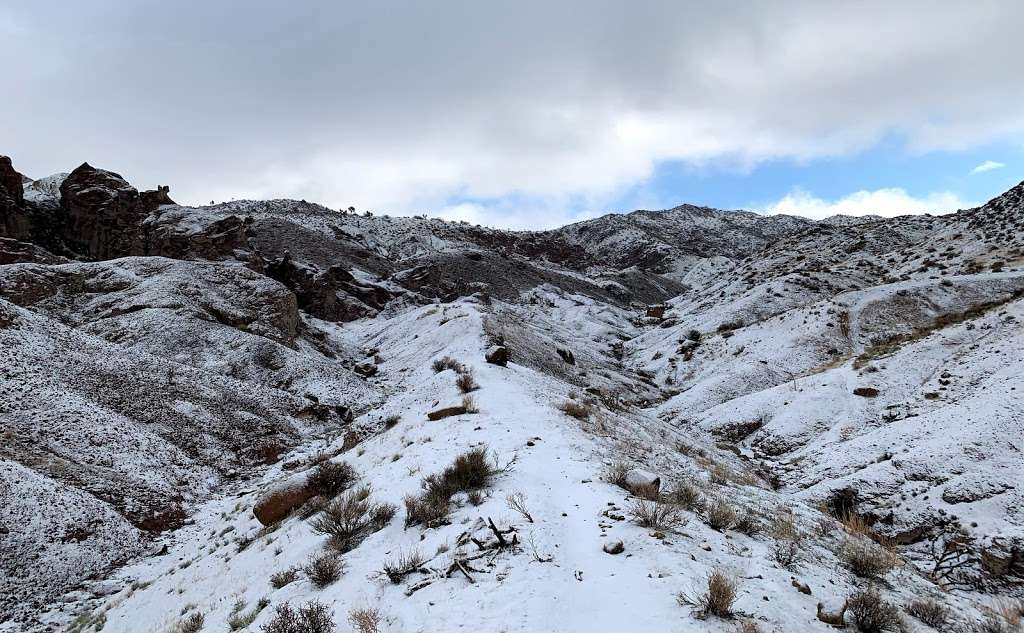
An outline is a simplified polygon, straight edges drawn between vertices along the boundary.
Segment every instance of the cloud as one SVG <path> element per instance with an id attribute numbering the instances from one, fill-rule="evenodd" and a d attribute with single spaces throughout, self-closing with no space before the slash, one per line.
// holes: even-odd
<path id="1" fill-rule="evenodd" d="M 512 3 L 386 0 L 364 4 L 313 0 L 297 4 L 265 0 L 165 3 L 154 0 L 99 0 L 89 4 L 40 1 L 0 7 L 0 43 L 0 57 L 20 62 L 3 86 L 18 99 L 0 99 L 0 145 L 26 174 L 40 175 L 69 169 L 85 160 L 120 172 L 141 188 L 170 183 L 175 199 L 194 203 L 242 197 L 285 196 L 393 213 L 439 212 L 456 200 L 486 200 L 487 219 L 508 226 L 569 220 L 591 208 L 580 201 L 603 201 L 645 182 L 662 161 L 741 169 L 774 159 L 812 160 L 856 153 L 891 135 L 906 139 L 913 152 L 965 147 L 1024 135 L 1024 82 L 1009 81 L 1024 50 L 1015 28 L 1024 20 L 1024 3 L 861 2 L 840 4 L 805 1 L 755 3 L 738 9 L 730 3 L 528 0 Z M 562 210 L 550 206 L 565 199 L 574 203 Z"/>
<path id="2" fill-rule="evenodd" d="M 825 200 L 805 191 L 798 189 L 791 192 L 778 201 L 767 205 L 754 205 L 754 207 L 766 213 L 795 215 L 816 219 L 822 219 L 836 215 L 850 215 L 854 216 L 873 215 L 885 217 L 893 217 L 903 215 L 929 213 L 938 215 L 976 206 L 964 201 L 951 192 L 937 192 L 919 198 L 910 195 L 901 188 L 884 188 L 872 191 L 862 190 L 854 192 L 835 200 Z"/>
<path id="3" fill-rule="evenodd" d="M 990 160 L 986 160 L 971 170 L 969 174 L 974 175 L 1005 167 L 1005 163 Z"/>

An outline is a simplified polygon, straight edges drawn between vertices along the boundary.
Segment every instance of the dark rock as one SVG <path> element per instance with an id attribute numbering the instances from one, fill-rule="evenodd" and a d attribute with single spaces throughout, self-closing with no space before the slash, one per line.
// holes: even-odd
<path id="1" fill-rule="evenodd" d="M 354 370 L 356 373 L 365 377 L 370 377 L 376 374 L 378 370 L 377 364 L 371 359 L 369 360 L 363 361 L 355 365 Z"/>
<path id="2" fill-rule="evenodd" d="M 149 212 L 154 211 L 163 205 L 172 205 L 177 204 L 169 197 L 169 186 L 158 186 L 157 190 L 150 190 L 142 192 L 141 196 L 145 209 Z"/>
<path id="3" fill-rule="evenodd" d="M 467 413 L 466 407 L 461 405 L 454 405 L 440 408 L 427 413 L 428 420 L 435 421 L 448 417 Z"/>
<path id="4" fill-rule="evenodd" d="M 485 355 L 486 362 L 504 367 L 508 365 L 509 356 L 508 349 L 503 346 L 494 346 L 489 349 Z"/>
<path id="5" fill-rule="evenodd" d="M 604 544 L 602 548 L 604 552 L 608 554 L 615 555 L 622 553 L 624 550 L 624 543 L 620 540 L 615 541 L 611 541 Z"/>
<path id="6" fill-rule="evenodd" d="M 647 307 L 646 313 L 646 317 L 659 319 L 663 318 L 666 310 L 666 306 L 662 305 L 653 305 Z"/>
<path id="7" fill-rule="evenodd" d="M 566 364 L 575 365 L 575 359 L 573 353 L 569 350 L 560 348 L 556 350 L 557 353 Z"/>
<path id="8" fill-rule="evenodd" d="M 878 389 L 871 387 L 858 387 L 853 390 L 853 394 L 859 396 L 868 398 L 872 398 L 877 397 L 880 393 Z"/>
<path id="9" fill-rule="evenodd" d="M 84 162 L 66 178 L 60 187 L 61 195 L 60 209 L 64 217 L 64 240 L 71 249 L 87 257 L 99 260 L 146 254 L 146 249 L 142 224 L 147 212 L 138 191 L 116 173 L 94 168 Z"/>
<path id="10" fill-rule="evenodd" d="M 302 473 L 270 488 L 259 497 L 254 505 L 253 512 L 262 525 L 270 525 L 278 522 L 313 497 L 315 493 L 309 483 L 307 473 Z"/>

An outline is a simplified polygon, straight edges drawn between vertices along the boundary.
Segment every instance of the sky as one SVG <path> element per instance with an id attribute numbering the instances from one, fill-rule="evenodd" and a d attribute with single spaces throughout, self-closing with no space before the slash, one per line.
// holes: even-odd
<path id="1" fill-rule="evenodd" d="M 939 213 L 978 205 L 1024 179 L 1024 37 L 1024 2 L 806 1 L 719 2 L 587 0 L 448 1 L 201 1 L 105 0 L 52 2 L 0 0 L 0 59 L 5 70 L 0 101 L 0 151 L 32 178 L 69 170 L 84 161 L 120 173 L 140 189 L 167 183 L 179 203 L 286 197 L 397 215 L 419 213 L 509 228 L 547 228 L 611 212 L 665 208 L 684 203 L 796 215 Z"/>

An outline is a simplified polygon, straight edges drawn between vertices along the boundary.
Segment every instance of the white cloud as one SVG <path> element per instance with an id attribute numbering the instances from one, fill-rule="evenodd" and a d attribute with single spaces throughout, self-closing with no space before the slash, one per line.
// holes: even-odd
<path id="1" fill-rule="evenodd" d="M 1005 163 L 990 160 L 986 160 L 974 168 L 970 172 L 971 175 L 978 174 L 1005 167 Z"/>
<path id="2" fill-rule="evenodd" d="M 963 147 L 1024 136 L 1024 82 L 1009 81 L 1024 53 L 1024 39 L 1015 31 L 1024 20 L 1024 3 L 936 3 L 924 0 L 823 3 L 812 0 L 751 4 L 738 11 L 729 3 L 592 0 L 523 0 L 513 3 L 401 2 L 344 3 L 326 0 L 287 4 L 265 0 L 205 3 L 195 12 L 151 0 L 107 0 L 101 3 L 20 3 L 0 10 L 0 24 L 18 25 L 0 38 L 0 58 L 32 60 L 23 72 L 10 73 L 4 88 L 19 99 L 0 99 L 1 142 L 23 172 L 36 175 L 68 170 L 84 160 L 120 172 L 140 188 L 170 183 L 173 197 L 185 203 L 244 197 L 286 196 L 386 213 L 437 213 L 452 199 L 495 200 L 479 218 L 505 226 L 557 224 L 646 181 L 660 161 L 746 168 L 771 159 L 810 160 L 859 152 L 890 135 L 906 139 L 913 151 Z M 131 90 L 113 90 L 94 79 L 98 67 L 108 76 L 134 77 Z M 501 199 L 533 201 L 525 205 L 506 205 Z"/>
<path id="3" fill-rule="evenodd" d="M 819 198 L 808 192 L 798 189 L 791 192 L 778 201 L 767 205 L 755 205 L 765 213 L 794 215 L 817 219 L 822 219 L 836 215 L 850 215 L 854 216 L 875 215 L 886 217 L 893 217 L 901 215 L 929 213 L 938 215 L 972 207 L 975 205 L 964 201 L 951 192 L 935 192 L 923 197 L 913 197 L 901 188 L 885 188 L 872 191 L 862 190 L 854 192 L 835 200 L 827 200 Z"/>

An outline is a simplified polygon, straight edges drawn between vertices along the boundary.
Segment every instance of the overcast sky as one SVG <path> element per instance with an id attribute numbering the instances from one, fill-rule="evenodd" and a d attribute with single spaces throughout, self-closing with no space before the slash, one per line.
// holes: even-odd
<path id="1" fill-rule="evenodd" d="M 1024 2 L 891 2 L 633 2 L 611 1 L 421 2 L 104 1 L 0 1 L 0 56 L 5 70 L 0 101 L 0 151 L 33 178 L 70 169 L 83 161 L 120 172 L 141 189 L 167 183 L 178 202 L 203 203 L 238 198 L 290 197 L 399 215 L 420 212 L 510 227 L 546 227 L 610 211 L 666 207 L 685 202 L 812 215 L 944 211 L 982 201 L 1024 178 Z"/>

